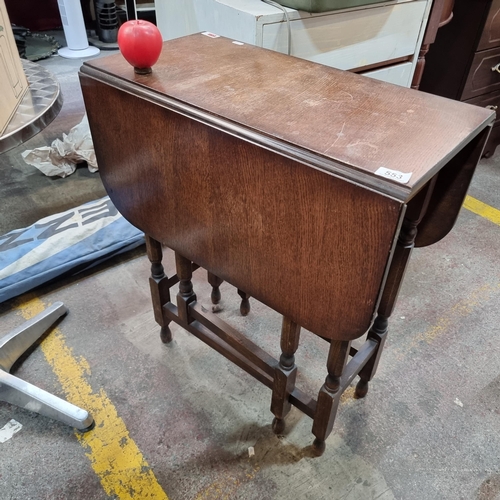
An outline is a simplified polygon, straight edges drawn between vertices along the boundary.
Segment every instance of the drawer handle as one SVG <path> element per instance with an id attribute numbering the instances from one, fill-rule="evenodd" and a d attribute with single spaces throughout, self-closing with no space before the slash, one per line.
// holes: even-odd
<path id="1" fill-rule="evenodd" d="M 499 63 L 490 69 L 493 71 L 497 71 L 496 72 L 500 73 L 500 63 Z"/>

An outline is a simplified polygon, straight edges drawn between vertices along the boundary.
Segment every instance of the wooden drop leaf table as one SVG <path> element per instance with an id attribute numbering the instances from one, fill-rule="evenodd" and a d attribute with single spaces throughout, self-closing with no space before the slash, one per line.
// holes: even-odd
<path id="1" fill-rule="evenodd" d="M 284 419 L 292 404 L 313 419 L 314 449 L 320 455 L 331 431 L 342 392 L 359 376 L 355 395 L 363 397 L 376 370 L 387 334 L 388 323 L 412 248 L 430 245 L 445 237 L 454 224 L 495 117 L 492 111 L 382 82 L 223 38 L 196 34 L 163 43 L 162 56 L 150 75 L 137 75 L 120 54 L 83 63 L 80 78 L 102 180 L 112 201 L 125 218 L 145 232 L 152 273 L 150 280 L 154 311 L 164 343 L 172 339 L 168 325 L 173 320 L 272 389 L 273 430 L 283 433 Z M 236 286 L 242 298 L 242 313 L 248 313 L 251 296 L 282 314 L 281 355 L 278 361 L 199 304 L 191 281 L 193 268 L 207 269 L 214 303 L 219 300 L 222 279 Z M 329 342 L 326 379 L 315 399 L 295 386 L 297 370 L 294 359 L 301 326 Z M 162 244 L 176 251 L 176 276 L 165 276 L 162 264 Z M 351 341 L 369 333 L 360 350 L 353 349 Z M 179 283 L 176 299 L 171 300 L 170 288 Z"/>

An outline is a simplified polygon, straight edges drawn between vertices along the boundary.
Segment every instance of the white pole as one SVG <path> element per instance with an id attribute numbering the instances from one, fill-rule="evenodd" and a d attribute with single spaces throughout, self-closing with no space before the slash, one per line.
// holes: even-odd
<path id="1" fill-rule="evenodd" d="M 67 47 L 59 49 L 58 54 L 62 57 L 72 59 L 83 58 L 97 55 L 101 51 L 96 47 L 89 46 L 80 0 L 58 0 L 58 5 L 67 44 Z"/>

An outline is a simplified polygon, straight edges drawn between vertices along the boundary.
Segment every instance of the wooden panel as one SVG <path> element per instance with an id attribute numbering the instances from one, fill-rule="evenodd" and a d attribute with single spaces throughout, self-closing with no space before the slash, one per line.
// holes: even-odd
<path id="1" fill-rule="evenodd" d="M 412 78 L 412 73 L 413 63 L 408 62 L 379 69 L 362 73 L 361 74 L 368 77 L 409 88 Z"/>
<path id="2" fill-rule="evenodd" d="M 4 1 L 0 0 L 0 136 L 7 127 L 24 95 L 28 89 L 28 83 L 21 63 L 10 23 Z"/>
<path id="3" fill-rule="evenodd" d="M 496 125 L 499 121 L 500 98 L 500 90 L 498 91 L 489 93 L 466 101 L 467 103 L 483 107 L 489 107 L 494 110 L 495 110 L 497 114 L 497 118 L 495 123 Z"/>
<path id="4" fill-rule="evenodd" d="M 500 142 L 500 91 L 495 91 L 467 101 L 468 103 L 483 107 L 489 107 L 497 113 L 497 118 L 495 122 L 493 130 L 492 130 L 484 150 L 484 156 L 489 157 L 493 155 L 497 146 Z"/>
<path id="5" fill-rule="evenodd" d="M 450 98 L 460 100 L 471 64 L 489 7 L 491 0 L 456 0 L 453 10 L 453 18 L 450 23 L 438 30 L 435 42 L 426 56 L 425 70 L 419 88 L 423 91 Z"/>
<path id="6" fill-rule="evenodd" d="M 455 0 L 444 0 L 444 7 L 442 11 L 439 26 L 440 28 L 444 26 L 450 22 L 453 18 L 453 12 Z"/>
<path id="7" fill-rule="evenodd" d="M 438 30 L 450 22 L 453 16 L 453 12 L 454 0 L 434 0 L 422 44 L 423 46 L 433 44 L 435 41 Z"/>
<path id="8" fill-rule="evenodd" d="M 430 14 L 421 46 L 419 52 L 418 57 L 412 79 L 411 88 L 418 90 L 421 82 L 425 66 L 425 58 L 430 48 L 430 46 L 435 40 L 439 28 L 447 24 L 452 19 L 452 11 L 454 0 L 435 0 L 432 5 L 432 9 Z"/>
<path id="9" fill-rule="evenodd" d="M 500 0 L 493 0 L 489 12 L 478 47 L 478 50 L 482 50 L 494 48 L 500 46 Z"/>
<path id="10" fill-rule="evenodd" d="M 301 19 L 290 22 L 292 34 L 292 55 L 341 69 L 354 69 L 414 54 L 422 23 L 422 19 L 427 5 L 427 1 L 422 0 L 393 6 L 373 8 L 357 11 Z M 287 25 L 284 22 L 264 25 L 262 47 L 286 53 L 287 49 Z"/>
<path id="11" fill-rule="evenodd" d="M 493 112 L 378 81 L 248 45 L 237 45 L 222 37 L 213 39 L 199 34 L 166 42 L 161 56 L 151 75 L 137 75 L 120 54 L 91 60 L 84 64 L 84 71 L 99 70 L 116 76 L 111 84 L 129 88 L 134 94 L 144 91 L 148 99 L 164 102 L 166 98 L 180 101 L 204 114 L 202 119 L 215 124 L 230 123 L 234 133 L 290 156 L 301 158 L 315 167 L 337 173 L 384 191 L 405 200 L 428 180 L 471 136 L 493 120 Z M 399 184 L 374 174 L 381 167 L 413 174 L 407 184 Z"/>
<path id="12" fill-rule="evenodd" d="M 462 101 L 474 97 L 496 90 L 500 90 L 500 48 L 480 52 L 475 55 L 471 67 L 464 89 L 462 96 Z M 491 69 L 498 66 L 499 71 Z"/>
<path id="13" fill-rule="evenodd" d="M 500 142 L 500 126 L 497 121 L 497 125 L 493 127 L 490 135 L 486 145 L 484 149 L 483 156 L 487 158 L 491 157 L 494 154 L 497 147 Z"/>
<path id="14" fill-rule="evenodd" d="M 447 235 L 454 225 L 464 201 L 472 178 L 484 147 L 490 133 L 490 129 L 485 129 L 463 149 L 439 172 L 426 213 L 419 225 L 415 241 L 415 246 L 420 247 L 432 245 Z"/>
<path id="15" fill-rule="evenodd" d="M 116 89 L 97 83 L 82 76 L 83 91 L 102 179 L 111 198 L 120 212 L 138 228 L 260 300 L 304 327 L 329 338 L 344 339 L 357 338 L 365 332 L 371 322 L 400 214 L 401 203 L 294 161 Z"/>

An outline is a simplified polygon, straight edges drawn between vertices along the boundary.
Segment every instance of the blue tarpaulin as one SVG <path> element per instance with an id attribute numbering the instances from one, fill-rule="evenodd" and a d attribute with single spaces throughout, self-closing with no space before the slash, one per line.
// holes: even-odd
<path id="1" fill-rule="evenodd" d="M 86 265 L 91 265 L 122 252 L 135 248 L 144 242 L 144 234 L 122 217 L 107 196 L 65 212 L 47 217 L 26 228 L 12 231 L 0 237 L 0 302 L 13 298 L 74 269 L 80 269 Z"/>

